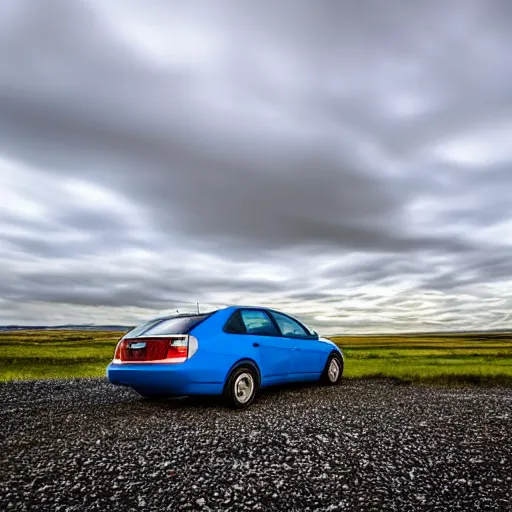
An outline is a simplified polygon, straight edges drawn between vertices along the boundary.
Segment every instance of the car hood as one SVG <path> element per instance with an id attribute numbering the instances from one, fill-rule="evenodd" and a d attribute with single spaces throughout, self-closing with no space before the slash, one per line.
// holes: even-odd
<path id="1" fill-rule="evenodd" d="M 332 345 L 334 347 L 339 348 L 335 343 L 328 339 L 320 336 L 318 341 L 326 343 Z"/>

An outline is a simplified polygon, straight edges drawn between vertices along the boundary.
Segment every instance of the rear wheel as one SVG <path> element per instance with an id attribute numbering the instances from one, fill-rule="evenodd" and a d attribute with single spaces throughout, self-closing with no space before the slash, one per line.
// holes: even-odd
<path id="1" fill-rule="evenodd" d="M 256 370 L 248 365 L 243 365 L 233 370 L 226 384 L 224 392 L 224 397 L 229 407 L 236 409 L 243 409 L 249 406 L 254 400 L 258 386 L 258 379 Z"/>
<path id="2" fill-rule="evenodd" d="M 338 354 L 334 353 L 329 356 L 323 373 L 321 379 L 322 384 L 327 385 L 336 385 L 340 383 L 343 372 L 343 360 Z"/>

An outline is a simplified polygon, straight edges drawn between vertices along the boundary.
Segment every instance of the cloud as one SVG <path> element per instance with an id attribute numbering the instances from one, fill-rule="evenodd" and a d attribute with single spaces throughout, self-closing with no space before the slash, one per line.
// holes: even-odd
<path id="1" fill-rule="evenodd" d="M 0 7 L 0 294 L 5 322 L 79 321 L 95 317 L 130 322 L 176 306 L 194 308 L 197 301 L 214 304 L 241 302 L 274 305 L 298 314 L 329 331 L 351 331 L 508 326 L 511 245 L 509 147 L 512 117 L 510 48 L 512 13 L 507 1 L 414 2 L 369 0 L 355 4 L 290 2 L 241 5 L 225 1 L 214 7 L 183 2 L 152 2 L 151 8 L 139 1 L 85 2 L 59 0 L 36 3 L 11 0 Z"/>

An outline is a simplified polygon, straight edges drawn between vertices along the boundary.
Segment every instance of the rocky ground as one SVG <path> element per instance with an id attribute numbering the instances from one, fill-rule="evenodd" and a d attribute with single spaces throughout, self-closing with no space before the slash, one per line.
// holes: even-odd
<path id="1" fill-rule="evenodd" d="M 384 381 L 346 381 L 338 388 L 297 387 L 266 391 L 248 411 L 234 412 L 211 400 L 173 399 L 161 402 L 147 402 L 129 390 L 112 386 L 103 379 L 0 384 L 0 510 L 280 510 L 284 511 L 385 510 L 407 511 L 422 510 L 512 510 L 512 389 L 447 389 L 400 386 Z"/>

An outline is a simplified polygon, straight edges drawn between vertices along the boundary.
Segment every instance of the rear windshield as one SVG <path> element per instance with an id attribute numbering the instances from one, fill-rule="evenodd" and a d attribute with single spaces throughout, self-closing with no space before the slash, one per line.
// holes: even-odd
<path id="1" fill-rule="evenodd" d="M 159 318 L 158 319 L 154 319 L 146 323 L 136 327 L 129 331 L 123 336 L 125 337 L 134 337 L 138 336 L 151 327 L 163 321 L 165 319 Z"/>
<path id="2" fill-rule="evenodd" d="M 183 316 L 170 318 L 158 319 L 153 320 L 128 332 L 125 336 L 130 338 L 139 336 L 175 334 L 186 334 L 208 316 L 206 315 L 201 315 Z"/>

